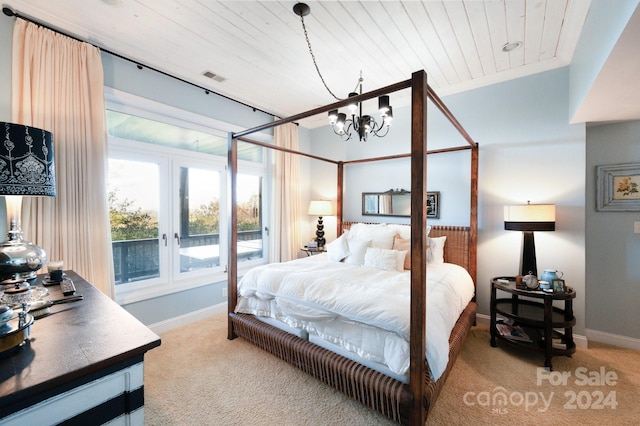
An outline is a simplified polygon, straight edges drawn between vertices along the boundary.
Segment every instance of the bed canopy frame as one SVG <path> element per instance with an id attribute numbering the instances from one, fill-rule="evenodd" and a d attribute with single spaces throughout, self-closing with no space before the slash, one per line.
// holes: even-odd
<path id="1" fill-rule="evenodd" d="M 469 261 L 468 270 L 475 283 L 476 279 L 477 216 L 478 146 L 427 83 L 426 71 L 417 71 L 412 74 L 410 79 L 347 99 L 236 133 L 230 133 L 228 137 L 228 208 L 227 212 L 229 257 L 228 278 L 228 339 L 236 339 L 232 317 L 236 306 L 238 273 L 237 256 L 237 207 L 236 190 L 238 165 L 237 142 L 242 141 L 281 151 L 335 164 L 337 168 L 337 229 L 340 236 L 343 220 L 343 182 L 345 165 L 407 157 L 411 157 L 411 210 L 410 219 L 411 231 L 410 366 L 409 370 L 410 412 L 406 418 L 408 424 L 424 426 L 427 414 L 424 401 L 426 390 L 425 376 L 427 372 L 425 363 L 426 301 L 426 250 L 427 242 L 426 195 L 427 191 L 426 166 L 426 154 L 470 150 L 471 156 L 469 239 Z M 351 161 L 338 161 L 276 146 L 248 138 L 247 135 L 343 107 L 352 102 L 360 102 L 407 88 L 411 88 L 411 153 Z M 467 145 L 430 151 L 427 148 L 427 102 L 429 98 L 466 141 Z"/>

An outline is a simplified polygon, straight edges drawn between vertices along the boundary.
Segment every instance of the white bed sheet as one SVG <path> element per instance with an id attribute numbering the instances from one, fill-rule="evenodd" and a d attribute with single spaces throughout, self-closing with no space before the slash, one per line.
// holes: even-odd
<path id="1" fill-rule="evenodd" d="M 329 261 L 325 254 L 287 262 L 260 266 L 249 271 L 239 282 L 237 312 L 272 318 L 337 346 L 367 361 L 383 365 L 399 376 L 407 375 L 409 364 L 409 320 L 410 272 L 393 272 Z M 426 356 L 434 379 L 439 378 L 448 363 L 448 340 L 454 324 L 474 294 L 473 280 L 461 266 L 445 263 L 427 265 L 427 309 Z"/>

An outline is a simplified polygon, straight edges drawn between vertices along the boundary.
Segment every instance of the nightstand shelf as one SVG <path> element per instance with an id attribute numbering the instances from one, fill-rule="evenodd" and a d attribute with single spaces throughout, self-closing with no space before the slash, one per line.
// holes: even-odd
<path id="1" fill-rule="evenodd" d="M 575 344 L 573 340 L 572 328 L 576 322 L 572 308 L 572 300 L 577 296 L 573 288 L 567 288 L 564 292 L 558 293 L 547 292 L 540 290 L 529 290 L 516 288 L 515 277 L 496 277 L 491 280 L 491 302 L 490 306 L 491 316 L 490 332 L 491 336 L 491 346 L 496 348 L 498 340 L 519 348 L 541 352 L 545 357 L 544 367 L 552 369 L 551 358 L 555 356 L 571 356 L 575 351 Z M 497 298 L 497 290 L 512 295 L 508 298 Z M 564 302 L 564 307 L 553 306 L 554 301 Z M 520 336 L 520 332 L 524 332 L 525 336 Z"/>
<path id="2" fill-rule="evenodd" d="M 315 247 L 314 248 L 310 248 L 306 246 L 305 246 L 301 248 L 301 251 L 305 252 L 307 255 L 307 256 L 311 256 L 317 254 L 323 253 L 326 252 L 326 248 L 324 246 L 319 248 Z"/>

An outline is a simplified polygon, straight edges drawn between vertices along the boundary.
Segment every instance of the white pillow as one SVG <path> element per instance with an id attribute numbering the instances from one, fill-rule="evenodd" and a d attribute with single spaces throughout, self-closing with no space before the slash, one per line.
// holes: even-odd
<path id="1" fill-rule="evenodd" d="M 411 239 L 411 226 L 407 224 L 387 224 L 388 228 L 394 231 L 403 239 Z M 428 236 L 432 227 L 428 224 L 426 227 L 426 235 Z"/>
<path id="2" fill-rule="evenodd" d="M 402 250 L 391 250 L 397 252 L 396 266 L 396 270 L 400 272 L 404 272 L 405 261 L 408 251 Z"/>
<path id="3" fill-rule="evenodd" d="M 411 227 L 410 225 L 400 224 L 387 224 L 388 228 L 392 230 L 397 234 L 403 239 L 410 239 L 411 237 Z"/>
<path id="4" fill-rule="evenodd" d="M 393 240 L 396 233 L 396 230 L 389 227 L 385 224 L 367 224 L 359 223 L 351 226 L 349 239 L 367 240 L 371 242 L 371 247 L 387 249 L 391 249 L 393 244 Z"/>
<path id="5" fill-rule="evenodd" d="M 369 247 L 366 251 L 364 259 L 364 266 L 375 268 L 387 271 L 398 271 L 398 251 L 396 250 L 382 249 L 373 247 Z"/>
<path id="6" fill-rule="evenodd" d="M 363 265 L 366 251 L 370 244 L 370 241 L 366 241 L 353 239 L 347 239 L 349 254 L 343 261 L 348 264 L 359 265 Z"/>
<path id="7" fill-rule="evenodd" d="M 347 240 L 348 236 L 348 231 L 345 231 L 340 237 L 330 243 L 326 245 L 326 248 L 329 260 L 339 262 L 346 258 L 350 253 L 348 246 Z"/>
<path id="8" fill-rule="evenodd" d="M 427 249 L 427 263 L 444 263 L 444 247 L 446 239 L 446 236 L 432 238 L 428 236 L 427 240 L 430 247 Z"/>

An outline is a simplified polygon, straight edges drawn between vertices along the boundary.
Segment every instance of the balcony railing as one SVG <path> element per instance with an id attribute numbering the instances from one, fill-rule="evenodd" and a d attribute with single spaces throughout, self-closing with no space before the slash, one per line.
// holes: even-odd
<path id="1" fill-rule="evenodd" d="M 115 285 L 159 277 L 160 272 L 159 261 L 159 238 L 142 239 L 119 241 L 112 242 L 115 278 Z M 181 252 L 186 253 L 186 255 L 181 254 L 181 270 L 185 272 L 191 270 L 219 265 L 219 234 L 206 234 L 181 238 L 180 243 Z M 246 260 L 262 256 L 262 234 L 260 230 L 238 232 L 239 249 L 238 260 Z M 201 256 L 189 256 L 188 248 L 201 248 L 208 254 Z"/>

